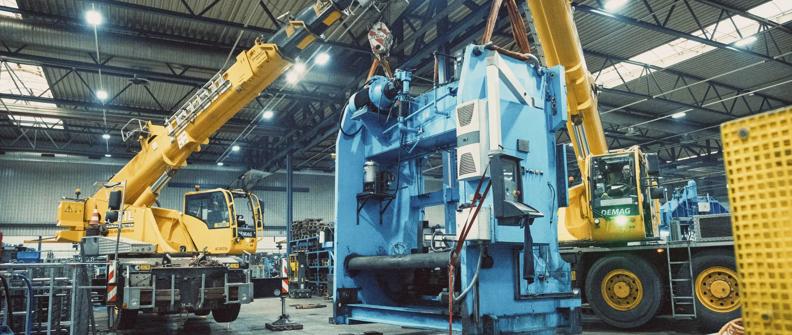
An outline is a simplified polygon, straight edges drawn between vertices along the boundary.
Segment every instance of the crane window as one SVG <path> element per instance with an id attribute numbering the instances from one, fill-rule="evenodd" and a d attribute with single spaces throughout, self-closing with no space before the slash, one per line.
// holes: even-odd
<path id="1" fill-rule="evenodd" d="M 209 229 L 226 228 L 230 226 L 229 214 L 226 199 L 222 192 L 210 192 L 188 195 L 185 198 L 185 213 L 198 219 L 205 223 Z"/>

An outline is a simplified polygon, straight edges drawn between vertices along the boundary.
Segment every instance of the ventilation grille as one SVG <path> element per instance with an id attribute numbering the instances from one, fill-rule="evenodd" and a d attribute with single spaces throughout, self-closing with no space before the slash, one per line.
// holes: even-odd
<path id="1" fill-rule="evenodd" d="M 459 160 L 459 175 L 462 176 L 470 174 L 473 174 L 477 172 L 476 165 L 472 153 L 467 152 L 462 154 Z"/>
<path id="2" fill-rule="evenodd" d="M 472 120 L 475 107 L 475 103 L 470 103 L 461 106 L 457 108 L 456 113 L 457 111 L 457 118 L 460 125 L 462 127 L 468 126 Z"/>

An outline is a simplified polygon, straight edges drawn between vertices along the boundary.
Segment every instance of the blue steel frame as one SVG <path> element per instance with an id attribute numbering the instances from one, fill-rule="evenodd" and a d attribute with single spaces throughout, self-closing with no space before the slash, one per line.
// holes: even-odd
<path id="1" fill-rule="evenodd" d="M 457 280 L 461 288 L 467 287 L 473 278 L 481 248 L 494 260 L 491 267 L 481 269 L 478 283 L 462 302 L 453 322 L 453 329 L 471 334 L 493 331 L 497 333 L 554 333 L 557 328 L 577 328 L 580 298 L 571 287 L 570 267 L 558 253 L 556 229 L 558 206 L 566 204 L 566 168 L 564 156 L 558 153 L 555 133 L 564 127 L 566 120 L 564 73 L 560 67 L 544 68 L 491 51 L 481 46 L 471 45 L 466 48 L 459 81 L 446 84 L 416 97 L 409 96 L 409 80 L 404 81 L 406 87 L 396 99 L 403 109 L 394 116 L 377 113 L 366 106 L 356 110 L 353 95 L 345 111 L 336 145 L 336 199 L 334 318 L 334 323 L 377 322 L 438 329 L 448 329 L 447 305 L 438 297 L 419 304 L 406 305 L 395 302 L 393 292 L 387 292 L 381 283 L 400 279 L 397 272 L 378 273 L 371 271 L 347 272 L 345 259 L 356 256 L 400 256 L 422 251 L 424 207 L 444 204 L 446 233 L 455 234 L 456 212 L 460 204 L 470 201 L 478 180 L 458 181 L 456 169 L 456 105 L 483 98 L 490 113 L 497 112 L 499 123 L 488 128 L 502 143 L 489 154 L 502 153 L 520 159 L 524 202 L 545 214 L 529 226 L 533 237 L 533 258 L 536 280 L 530 283 L 522 277 L 524 227 L 506 225 L 493 216 L 478 219 L 488 225 L 490 240 L 467 241 L 462 251 Z M 367 160 L 394 174 L 393 199 L 366 201 L 361 206 L 356 196 L 363 192 L 364 164 Z M 428 155 L 442 153 L 444 172 L 440 191 L 425 192 L 421 161 Z M 375 78 L 370 83 L 369 95 L 382 91 L 385 78 Z M 517 150 L 517 139 L 528 142 L 528 149 Z M 492 208 L 494 195 L 486 198 L 483 206 Z M 397 72 L 404 79 L 409 79 L 409 73 Z"/>

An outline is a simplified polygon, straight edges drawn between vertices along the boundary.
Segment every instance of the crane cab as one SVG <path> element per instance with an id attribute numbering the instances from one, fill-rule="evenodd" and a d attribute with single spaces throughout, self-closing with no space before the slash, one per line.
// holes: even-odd
<path id="1" fill-rule="evenodd" d="M 589 171 L 589 180 L 587 192 L 590 198 L 592 239 L 596 241 L 606 242 L 617 241 L 633 241 L 656 238 L 659 234 L 659 207 L 658 194 L 656 186 L 657 168 L 656 156 L 644 154 L 639 150 L 625 150 L 601 155 L 590 156 L 587 160 Z"/>
<path id="2" fill-rule="evenodd" d="M 197 250 L 215 254 L 239 254 L 243 252 L 255 253 L 257 239 L 263 237 L 263 217 L 262 212 L 263 204 L 255 194 L 239 190 L 213 189 L 186 193 L 184 199 L 184 220 L 196 245 Z"/>

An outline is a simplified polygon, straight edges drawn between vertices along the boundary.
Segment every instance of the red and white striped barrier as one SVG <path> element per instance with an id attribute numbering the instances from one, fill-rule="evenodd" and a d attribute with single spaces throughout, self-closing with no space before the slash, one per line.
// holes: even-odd
<path id="1" fill-rule="evenodd" d="M 117 276 L 116 272 L 117 266 L 117 261 L 113 260 L 108 266 L 107 281 L 107 303 L 116 303 L 118 298 L 117 291 Z"/>
<path id="2" fill-rule="evenodd" d="M 287 265 L 288 267 L 288 262 L 286 258 L 282 258 L 282 283 L 281 290 L 282 294 L 288 294 L 289 290 L 289 281 L 288 272 Z"/>

